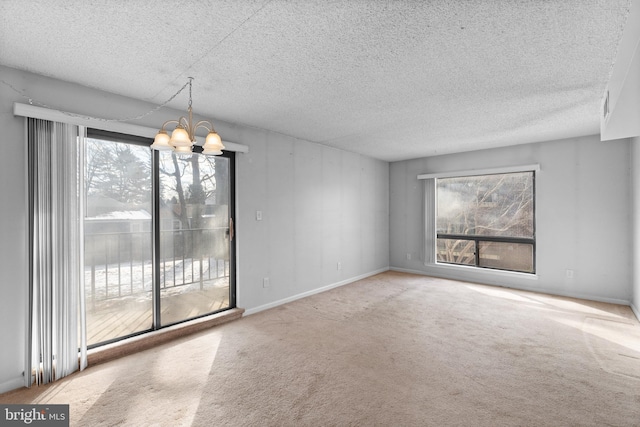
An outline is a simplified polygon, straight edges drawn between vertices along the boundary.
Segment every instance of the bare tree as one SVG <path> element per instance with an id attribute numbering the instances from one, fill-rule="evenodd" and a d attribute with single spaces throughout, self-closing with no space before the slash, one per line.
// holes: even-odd
<path id="1" fill-rule="evenodd" d="M 437 227 L 438 233 L 462 236 L 533 237 L 533 179 L 530 173 L 491 175 L 442 179 L 438 180 L 438 204 Z M 451 239 L 438 239 L 438 261 L 475 265 L 475 240 L 449 238 Z"/>
<path id="2" fill-rule="evenodd" d="M 85 194 L 89 197 L 96 195 L 114 200 L 118 206 L 126 206 L 131 209 L 148 202 L 151 189 L 150 162 L 150 157 L 145 150 L 136 150 L 137 147 L 125 144 L 101 140 L 88 139 L 86 151 L 85 184 Z"/>
<path id="3" fill-rule="evenodd" d="M 183 229 L 202 227 L 203 207 L 205 203 L 216 191 L 217 185 L 215 177 L 216 164 L 214 159 L 204 156 L 193 155 L 185 158 L 171 154 L 169 163 L 169 156 L 161 156 L 160 173 L 170 179 L 164 181 L 162 198 L 164 203 L 175 206 L 174 212 L 179 216 Z"/>

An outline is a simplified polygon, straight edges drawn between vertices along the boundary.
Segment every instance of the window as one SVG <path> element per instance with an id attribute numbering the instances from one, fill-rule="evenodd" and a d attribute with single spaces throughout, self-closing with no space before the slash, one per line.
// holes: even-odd
<path id="1" fill-rule="evenodd" d="M 535 195 L 535 173 L 531 171 L 523 172 L 436 178 L 436 262 L 529 273 L 535 273 L 535 219 L 534 215 Z"/>

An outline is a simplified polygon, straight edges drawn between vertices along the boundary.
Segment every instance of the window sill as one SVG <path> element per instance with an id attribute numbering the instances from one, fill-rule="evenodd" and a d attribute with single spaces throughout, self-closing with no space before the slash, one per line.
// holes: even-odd
<path id="1" fill-rule="evenodd" d="M 457 273 L 464 278 L 480 278 L 478 277 L 499 279 L 500 278 L 537 281 L 539 276 L 535 273 L 529 273 L 510 271 L 459 265 L 446 264 L 440 263 L 430 263 L 425 265 L 431 269 L 445 273 Z"/>
<path id="2" fill-rule="evenodd" d="M 118 341 L 114 343 L 101 346 L 92 349 L 87 352 L 88 367 L 94 365 L 135 353 L 154 347 L 184 336 L 198 332 L 225 323 L 238 319 L 243 315 L 245 309 L 239 308 L 233 308 L 222 312 L 178 324 Z"/>

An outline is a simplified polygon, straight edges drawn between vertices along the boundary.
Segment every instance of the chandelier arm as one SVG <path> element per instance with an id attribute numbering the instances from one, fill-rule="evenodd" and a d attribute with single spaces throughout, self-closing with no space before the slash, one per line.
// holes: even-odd
<path id="1" fill-rule="evenodd" d="M 177 121 L 173 121 L 173 122 L 177 122 L 177 124 L 183 127 L 188 133 L 190 130 L 190 122 L 183 116 L 181 116 Z"/>
<path id="2" fill-rule="evenodd" d="M 166 125 L 174 123 L 177 124 L 179 124 L 179 121 L 175 120 L 166 120 L 168 121 L 164 122 L 161 128 L 161 131 L 166 131 L 165 126 L 166 128 Z"/>
<path id="3" fill-rule="evenodd" d="M 194 132 L 195 134 L 195 130 L 201 127 L 205 128 L 207 131 L 211 132 L 215 132 L 215 130 L 211 122 L 206 120 L 202 120 L 202 121 L 197 122 L 194 127 Z"/>

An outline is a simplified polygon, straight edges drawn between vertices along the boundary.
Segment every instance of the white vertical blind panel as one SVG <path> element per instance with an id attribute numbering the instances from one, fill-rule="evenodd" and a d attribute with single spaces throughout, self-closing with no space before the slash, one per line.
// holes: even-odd
<path id="1" fill-rule="evenodd" d="M 79 329 L 80 337 L 80 370 L 84 370 L 87 366 L 88 362 L 87 355 L 87 339 L 86 316 L 86 301 L 84 275 L 84 230 L 85 206 L 84 202 L 85 174 L 85 157 L 86 127 L 80 125 L 78 128 L 78 182 L 79 200 L 78 211 L 79 219 L 78 223 L 80 239 L 78 240 L 79 246 L 79 261 L 78 269 L 79 313 L 79 319 L 80 325 Z"/>
<path id="2" fill-rule="evenodd" d="M 28 130 L 29 158 L 31 184 L 32 228 L 32 302 L 31 311 L 32 319 L 31 362 L 36 374 L 34 379 L 37 384 L 50 382 L 74 372 L 78 367 L 78 314 L 82 271 L 81 240 L 81 190 L 79 178 L 84 172 L 80 168 L 80 154 L 78 150 L 78 130 L 76 126 L 29 118 Z"/>
<path id="3" fill-rule="evenodd" d="M 424 179 L 425 192 L 424 193 L 424 202 L 425 238 L 424 261 L 425 265 L 431 264 L 435 263 L 436 226 L 435 221 L 436 206 L 435 195 L 435 178 Z"/>

